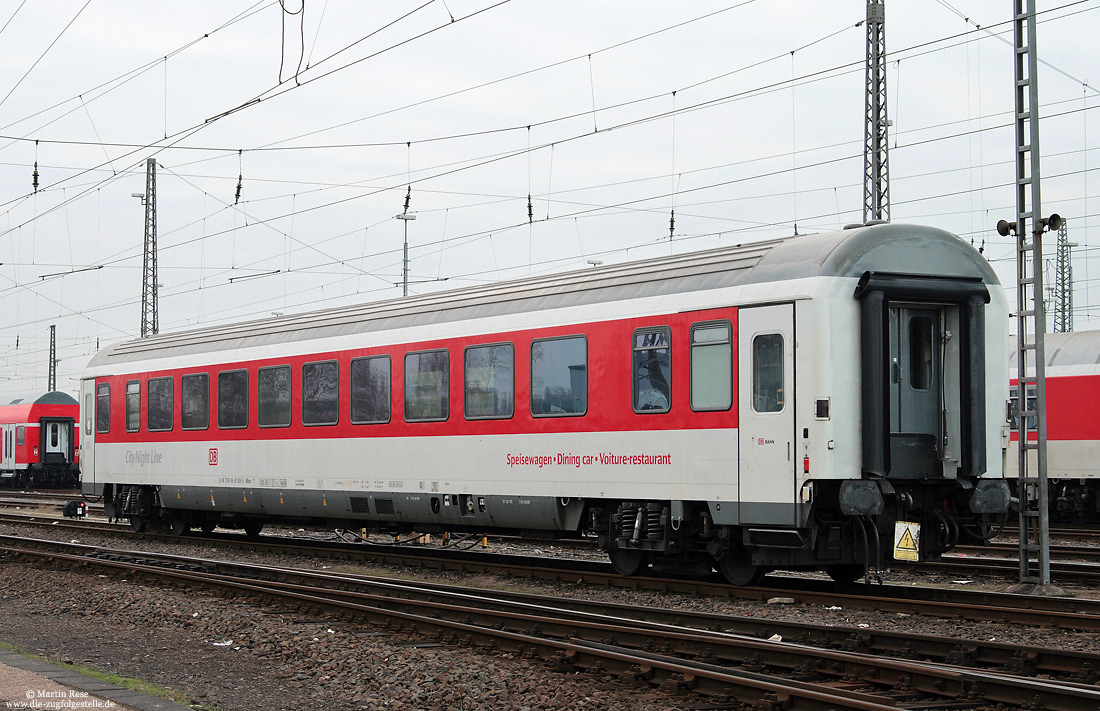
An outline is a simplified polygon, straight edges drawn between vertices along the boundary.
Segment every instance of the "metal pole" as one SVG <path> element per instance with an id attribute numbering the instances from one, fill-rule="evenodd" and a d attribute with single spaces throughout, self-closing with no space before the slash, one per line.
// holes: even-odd
<path id="1" fill-rule="evenodd" d="M 867 5 L 867 39 L 865 84 L 865 139 L 864 222 L 875 220 L 890 220 L 890 212 L 888 156 L 888 129 L 886 68 L 885 11 L 883 0 L 870 0 Z"/>
<path id="2" fill-rule="evenodd" d="M 403 266 L 402 275 L 403 297 L 407 297 L 408 293 L 408 278 L 409 274 L 408 251 L 408 241 L 407 236 L 408 222 L 416 219 L 416 215 L 411 213 L 404 212 L 395 216 L 395 219 L 403 220 L 404 224 Z"/>

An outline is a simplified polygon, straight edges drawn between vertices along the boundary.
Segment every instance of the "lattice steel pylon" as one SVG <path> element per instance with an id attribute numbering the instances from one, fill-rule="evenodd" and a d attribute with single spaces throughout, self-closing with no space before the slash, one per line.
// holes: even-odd
<path id="1" fill-rule="evenodd" d="M 1075 243 L 1069 243 L 1067 221 L 1063 219 L 1058 229 L 1058 235 L 1055 265 L 1055 281 L 1053 292 L 1055 310 L 1053 331 L 1057 333 L 1073 331 L 1073 292 L 1072 247 L 1079 246 Z"/>
<path id="2" fill-rule="evenodd" d="M 885 27 L 885 12 L 883 0 L 870 0 L 867 5 L 867 44 L 866 67 L 865 138 L 864 221 L 877 220 L 890 221 L 890 211 L 888 155 L 888 134 Z"/>
<path id="3" fill-rule="evenodd" d="M 151 158 L 147 160 L 146 192 L 143 201 L 145 209 L 145 222 L 141 316 L 140 336 L 145 337 L 159 332 L 158 287 L 156 220 L 156 160 Z"/>
<path id="4" fill-rule="evenodd" d="M 1049 222 L 1041 217 L 1038 73 L 1034 0 L 1014 0 L 1016 171 L 1016 221 L 1012 225 L 1001 221 L 997 229 L 1003 236 L 1015 230 L 1017 245 L 1017 370 L 1019 542 L 1019 582 L 1052 590 L 1050 572 L 1049 526 L 1049 495 L 1047 479 L 1047 451 L 1044 336 L 1046 324 L 1043 296 L 1043 258 L 1042 235 Z"/>
<path id="5" fill-rule="evenodd" d="M 55 325 L 50 325 L 50 332 L 49 362 L 48 373 L 48 381 L 47 392 L 52 392 L 56 391 L 56 369 L 57 361 L 56 354 Z"/>

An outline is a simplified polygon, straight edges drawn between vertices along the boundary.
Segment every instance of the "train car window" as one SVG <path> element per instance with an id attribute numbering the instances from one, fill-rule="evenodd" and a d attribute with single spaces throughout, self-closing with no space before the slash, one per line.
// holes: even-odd
<path id="1" fill-rule="evenodd" d="M 931 319 L 925 317 L 914 317 L 909 319 L 910 359 L 910 384 L 913 389 L 926 390 L 932 387 L 933 371 L 933 347 L 932 338 L 933 332 Z"/>
<path id="2" fill-rule="evenodd" d="M 243 428 L 248 427 L 248 372 L 244 370 L 219 372 L 218 377 L 218 427 L 222 429 Z"/>
<path id="3" fill-rule="evenodd" d="M 1015 432 L 1019 430 L 1019 391 L 1018 386 L 1012 386 L 1009 391 L 1010 403 L 1010 429 Z M 1027 394 L 1027 409 L 1034 412 L 1037 408 L 1037 396 L 1035 387 L 1028 387 Z M 1037 416 L 1029 416 L 1027 422 L 1028 430 L 1033 432 L 1037 430 L 1038 422 Z"/>
<path id="4" fill-rule="evenodd" d="M 693 324 L 691 332 L 690 369 L 691 375 L 691 408 L 696 411 L 728 411 L 732 405 L 732 328 L 729 322 Z"/>
<path id="5" fill-rule="evenodd" d="M 288 427 L 291 423 L 291 366 L 276 366 L 258 369 L 258 426 L 263 427 Z"/>
<path id="6" fill-rule="evenodd" d="M 389 422 L 391 415 L 391 365 L 389 356 L 373 356 L 353 359 L 351 363 L 351 420 L 353 424 L 379 424 Z"/>
<path id="7" fill-rule="evenodd" d="M 172 377 L 150 379 L 147 388 L 147 426 L 149 431 L 169 431 L 173 429 L 174 423 L 174 381 Z"/>
<path id="8" fill-rule="evenodd" d="M 404 407 L 405 419 L 410 422 L 447 420 L 449 413 L 449 353 L 445 350 L 409 353 L 405 355 L 404 382 L 405 386 Z"/>
<path id="9" fill-rule="evenodd" d="M 85 435 L 91 436 L 92 432 L 92 396 L 90 392 L 85 395 L 85 401 L 83 410 Z"/>
<path id="10" fill-rule="evenodd" d="M 670 329 L 665 327 L 636 330 L 633 335 L 633 407 L 635 412 L 651 414 L 669 412 L 671 399 L 671 368 Z"/>
<path id="11" fill-rule="evenodd" d="M 59 444 L 59 425 L 53 422 L 50 426 L 50 447 L 56 449 Z"/>
<path id="12" fill-rule="evenodd" d="M 465 351 L 464 376 L 464 411 L 467 419 L 511 418 L 514 413 L 514 346 L 509 343 L 505 344 L 470 347 Z"/>
<path id="13" fill-rule="evenodd" d="M 126 432 L 137 432 L 140 428 L 140 396 L 141 386 L 139 381 L 128 381 L 126 385 L 125 407 L 126 409 Z"/>
<path id="14" fill-rule="evenodd" d="M 531 411 L 533 416 L 577 416 L 586 414 L 588 385 L 587 370 L 587 343 L 583 336 L 532 341 L 531 352 Z"/>
<path id="15" fill-rule="evenodd" d="M 781 412 L 785 406 L 784 377 L 783 336 L 779 334 L 757 335 L 753 340 L 753 406 L 755 411 L 760 413 Z"/>
<path id="16" fill-rule="evenodd" d="M 185 430 L 204 430 L 209 428 L 210 411 L 209 402 L 209 375 L 205 373 L 187 375 L 181 376 L 181 427 Z"/>
<path id="17" fill-rule="evenodd" d="M 109 383 L 101 383 L 97 385 L 96 398 L 96 433 L 108 433 L 110 430 L 110 402 L 111 398 L 110 387 Z"/>
<path id="18" fill-rule="evenodd" d="M 25 427 L 21 425 L 16 427 L 16 446 L 23 446 L 25 442 Z"/>
<path id="19" fill-rule="evenodd" d="M 304 364 L 302 368 L 302 420 L 304 425 L 333 425 L 338 423 L 339 401 L 339 369 L 336 361 L 321 362 Z"/>

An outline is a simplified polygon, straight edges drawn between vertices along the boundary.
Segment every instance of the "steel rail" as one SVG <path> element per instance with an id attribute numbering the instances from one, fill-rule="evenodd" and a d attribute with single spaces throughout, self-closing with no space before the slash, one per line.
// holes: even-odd
<path id="1" fill-rule="evenodd" d="M 972 699 L 1015 704 L 1026 703 L 1030 694 L 1041 692 L 1048 711 L 1078 711 L 1100 706 L 1100 690 L 1066 682 L 1035 681 L 1002 674 L 964 670 L 943 665 L 892 659 L 859 653 L 805 648 L 799 645 L 653 623 L 571 610 L 560 607 L 505 602 L 485 608 L 477 595 L 433 592 L 433 597 L 445 596 L 448 602 L 393 597 L 394 592 L 420 591 L 419 585 L 387 583 L 389 594 L 340 591 L 297 583 L 249 580 L 254 592 L 306 599 L 339 609 L 367 608 L 454 621 L 497 629 L 556 639 L 636 657 L 634 650 L 652 646 L 656 638 L 665 651 L 697 656 L 702 648 L 708 650 L 708 657 L 729 663 L 782 669 L 789 673 L 814 669 L 818 674 L 840 680 L 860 680 L 864 685 L 916 691 L 939 698 Z M 170 575 L 235 588 L 241 579 L 239 574 L 177 570 L 186 565 L 207 568 L 217 561 L 158 555 L 141 559 L 119 560 L 133 552 L 98 551 L 97 563 L 160 575 L 167 571 Z M 710 672 L 763 682 L 771 677 L 689 660 L 647 653 L 646 664 L 656 663 L 666 673 L 684 674 L 683 666 L 692 666 L 692 678 L 697 679 Z M 250 577 L 261 573 L 305 573 L 307 578 L 319 579 L 330 576 L 312 571 L 298 571 L 266 566 L 243 566 L 233 563 L 228 568 L 245 568 Z M 70 546 L 84 555 L 76 559 L 87 565 L 89 546 Z M 813 692 L 819 685 L 797 685 L 802 692 Z M 72 554 L 52 553 L 72 560 Z M 474 609 L 469 604 L 476 599 L 480 604 Z M 36 552 L 49 557 L 51 552 Z"/>

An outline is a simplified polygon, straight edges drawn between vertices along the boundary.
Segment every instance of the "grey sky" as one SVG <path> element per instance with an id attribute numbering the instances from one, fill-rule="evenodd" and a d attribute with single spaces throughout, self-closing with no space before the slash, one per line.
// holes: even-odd
<path id="1" fill-rule="evenodd" d="M 0 137 L 0 401 L 45 390 L 49 324 L 58 325 L 58 389 L 75 392 L 80 371 L 97 346 L 138 335 L 144 208 L 131 194 L 145 192 L 145 159 L 157 158 L 161 331 L 400 296 L 402 223 L 396 220 L 411 182 L 411 294 L 440 289 L 715 246 L 840 227 L 862 217 L 864 2 L 555 2 L 306 0 L 304 15 L 284 13 L 276 1 L 156 3 L 115 0 L 0 1 Z M 1006 283 L 1014 281 L 1013 248 L 991 226 L 1014 215 L 1011 0 L 887 0 L 892 220 L 938 225 L 981 243 Z M 1042 107 L 1043 211 L 1065 215 L 1080 256 L 1075 260 L 1077 328 L 1100 326 L 1100 264 L 1090 257 L 1096 248 L 1098 92 L 1082 82 L 1099 79 L 1100 0 L 1039 3 Z M 37 159 L 40 188 L 32 193 L 32 170 Z"/>

